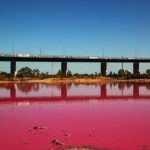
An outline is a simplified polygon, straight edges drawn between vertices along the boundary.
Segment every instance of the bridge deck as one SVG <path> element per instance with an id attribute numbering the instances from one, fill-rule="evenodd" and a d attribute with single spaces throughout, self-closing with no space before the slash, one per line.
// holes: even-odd
<path id="1" fill-rule="evenodd" d="M 126 62 L 130 63 L 135 62 L 142 62 L 146 63 L 150 62 L 150 58 L 141 58 L 125 57 L 107 57 L 91 56 L 77 56 L 57 55 L 24 55 L 26 54 L 19 55 L 15 54 L 17 55 L 4 54 L 0 54 L 0 61 L 11 61 L 28 62 L 115 62 Z"/>

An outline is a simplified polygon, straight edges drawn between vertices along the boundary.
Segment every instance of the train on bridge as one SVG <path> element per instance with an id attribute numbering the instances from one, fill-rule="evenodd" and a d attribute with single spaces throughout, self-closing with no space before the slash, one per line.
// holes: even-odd
<path id="1" fill-rule="evenodd" d="M 28 57 L 35 58 L 33 57 L 41 58 L 39 57 L 44 58 L 68 58 L 83 59 L 128 59 L 130 60 L 137 59 L 137 58 L 131 57 L 110 57 L 104 56 L 106 57 L 102 56 L 79 56 L 63 55 L 48 55 L 48 54 L 46 55 L 36 54 L 20 53 L 13 54 L 7 53 L 0 53 L 0 57 L 21 57 L 23 58 Z M 147 59 L 145 58 L 139 58 L 140 59 Z"/>

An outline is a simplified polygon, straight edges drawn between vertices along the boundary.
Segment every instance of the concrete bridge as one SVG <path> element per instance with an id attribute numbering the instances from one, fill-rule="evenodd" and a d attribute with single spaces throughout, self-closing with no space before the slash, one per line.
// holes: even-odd
<path id="1" fill-rule="evenodd" d="M 96 63 L 100 63 L 101 73 L 102 75 L 106 75 L 107 67 L 107 63 L 133 63 L 133 74 L 135 75 L 139 74 L 139 63 L 150 63 L 150 58 L 142 58 L 124 57 L 108 57 L 90 56 L 75 56 L 57 55 L 41 55 L 23 54 L 10 54 L 0 53 L 0 61 L 9 61 L 10 63 L 10 73 L 13 75 L 15 75 L 16 69 L 16 62 L 60 62 L 61 64 L 61 70 L 63 75 L 66 76 L 67 67 L 67 63 L 70 62 L 81 62 L 81 63 L 85 62 Z"/>

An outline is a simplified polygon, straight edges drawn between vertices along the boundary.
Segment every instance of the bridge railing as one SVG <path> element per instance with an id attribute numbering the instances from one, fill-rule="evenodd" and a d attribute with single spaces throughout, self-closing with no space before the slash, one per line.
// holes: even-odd
<path id="1" fill-rule="evenodd" d="M 34 54 L 18 53 L 13 54 L 9 53 L 0 53 L 0 57 L 21 57 L 25 58 L 23 57 L 39 58 L 66 58 L 70 59 L 68 58 L 73 59 L 107 59 L 105 60 L 109 59 L 109 60 L 113 59 L 118 60 L 123 60 L 121 59 L 126 60 L 124 59 L 129 60 L 136 60 L 134 59 L 139 60 L 145 60 L 150 58 L 142 57 L 137 57 L 139 58 L 135 57 L 110 57 L 104 56 L 106 57 L 102 56 L 79 56 L 63 55 L 46 55 Z"/>

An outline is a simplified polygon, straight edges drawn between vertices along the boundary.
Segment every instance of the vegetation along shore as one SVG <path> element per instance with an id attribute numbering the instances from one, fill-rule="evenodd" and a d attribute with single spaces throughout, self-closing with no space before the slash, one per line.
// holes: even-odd
<path id="1" fill-rule="evenodd" d="M 95 72 L 94 74 L 82 74 L 76 73 L 72 74 L 72 73 L 69 69 L 64 77 L 60 69 L 56 74 L 50 75 L 48 72 L 44 73 L 39 71 L 39 69 L 32 69 L 28 67 L 24 67 L 19 70 L 18 71 L 15 77 L 13 77 L 10 73 L 4 72 L 0 72 L 0 81 L 1 83 L 20 82 L 31 82 L 50 83 L 68 83 L 72 82 L 77 83 L 100 83 L 117 82 L 139 82 L 150 83 L 150 69 L 147 69 L 145 73 L 136 75 L 134 75 L 130 72 L 127 70 L 121 69 L 117 72 L 119 73 L 114 73 L 110 72 L 108 75 L 104 76 L 103 76 L 100 74 Z"/>

